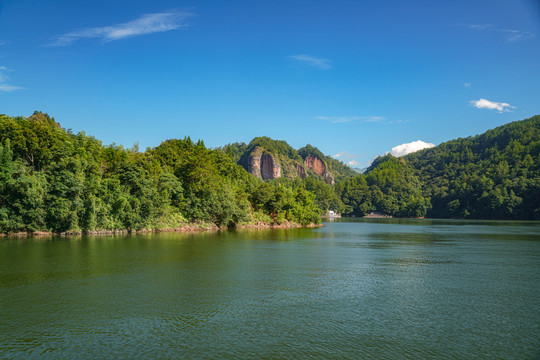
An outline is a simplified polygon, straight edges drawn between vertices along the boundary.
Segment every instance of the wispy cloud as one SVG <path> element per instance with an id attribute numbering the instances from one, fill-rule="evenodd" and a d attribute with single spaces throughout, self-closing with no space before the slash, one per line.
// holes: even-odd
<path id="1" fill-rule="evenodd" d="M 0 40 L 0 46 L 2 46 L 6 45 L 10 43 L 10 41 L 6 40 Z"/>
<path id="2" fill-rule="evenodd" d="M 124 23 L 109 26 L 89 28 L 79 30 L 56 36 L 49 42 L 48 46 L 54 47 L 67 46 L 80 39 L 87 38 L 98 38 L 105 42 L 108 42 L 141 35 L 164 32 L 186 27 L 186 20 L 194 14 L 176 11 L 166 12 L 149 14 L 145 14 L 134 20 Z"/>
<path id="3" fill-rule="evenodd" d="M 328 121 L 332 123 L 344 123 L 360 121 L 361 122 L 369 122 L 373 123 L 378 122 L 382 122 L 386 119 L 384 117 L 376 116 L 315 116 L 315 119 Z"/>
<path id="4" fill-rule="evenodd" d="M 515 29 L 504 29 L 498 28 L 490 24 L 475 24 L 471 25 L 464 25 L 468 28 L 473 30 L 488 31 L 496 32 L 501 33 L 504 37 L 506 41 L 510 42 L 514 42 L 523 41 L 534 37 L 535 35 L 534 33 L 527 31 Z"/>
<path id="5" fill-rule="evenodd" d="M 9 92 L 19 90 L 25 89 L 23 87 L 15 86 L 7 84 L 4 84 L 0 83 L 0 92 Z"/>
<path id="6" fill-rule="evenodd" d="M 288 57 L 291 58 L 303 64 L 320 69 L 331 69 L 332 67 L 332 61 L 328 59 L 313 56 L 309 55 L 302 54 L 300 55 L 293 55 Z"/>
<path id="7" fill-rule="evenodd" d="M 501 29 L 503 30 L 498 30 L 505 34 L 505 39 L 509 42 L 514 42 L 526 40 L 534 37 L 535 35 L 534 33 L 526 31 L 507 29 Z"/>
<path id="8" fill-rule="evenodd" d="M 478 100 L 474 100 L 470 101 L 470 104 L 475 107 L 479 109 L 485 109 L 496 110 L 500 113 L 505 112 L 510 112 L 511 110 L 509 109 L 514 109 L 515 107 L 510 105 L 509 103 L 500 102 L 496 102 L 490 101 L 482 98 Z"/>
<path id="9" fill-rule="evenodd" d="M 466 82 L 462 85 L 466 88 L 468 88 L 472 86 L 473 85 L 469 82 Z"/>
<path id="10" fill-rule="evenodd" d="M 474 24 L 472 25 L 467 25 L 468 28 L 472 29 L 483 30 L 487 30 L 492 28 L 494 27 L 490 24 Z"/>
<path id="11" fill-rule="evenodd" d="M 7 80 L 8 78 L 6 74 L 7 70 L 8 72 L 9 70 L 8 68 L 4 66 L 0 66 L 0 83 L 1 83 Z"/>
<path id="12" fill-rule="evenodd" d="M 350 153 L 344 150 L 339 153 L 332 156 L 334 158 L 344 162 L 350 166 L 358 166 L 360 163 L 356 159 L 359 157 L 355 154 Z"/>
<path id="13" fill-rule="evenodd" d="M 341 152 L 334 155 L 331 157 L 338 159 L 338 158 L 345 159 L 356 159 L 357 157 L 357 155 L 353 154 L 350 153 L 344 150 L 345 151 L 341 151 Z"/>
<path id="14" fill-rule="evenodd" d="M 433 147 L 436 145 L 432 143 L 429 143 L 419 140 L 408 143 L 406 143 L 393 147 L 390 152 L 393 156 L 398 157 L 400 157 L 420 150 Z"/>
<path id="15" fill-rule="evenodd" d="M 4 66 L 0 66 L 0 92 L 10 92 L 12 91 L 24 89 L 23 87 L 11 85 L 7 83 L 6 83 L 9 79 L 8 75 L 7 77 L 7 72 L 11 71 L 11 70 Z"/>

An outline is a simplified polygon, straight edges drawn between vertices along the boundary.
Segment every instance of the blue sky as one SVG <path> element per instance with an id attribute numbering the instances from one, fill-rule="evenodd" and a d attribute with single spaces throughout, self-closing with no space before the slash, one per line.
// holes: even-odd
<path id="1" fill-rule="evenodd" d="M 204 140 L 207 146 L 216 147 L 232 142 L 249 142 L 253 137 L 264 135 L 289 142 L 295 149 L 309 143 L 360 168 L 378 155 L 406 143 L 394 153 L 401 154 L 423 142 L 437 144 L 458 137 L 474 135 L 503 124 L 540 113 L 540 0 L 481 0 L 429 1 L 409 0 L 352 1 L 238 0 L 225 1 L 117 0 L 83 2 L 67 0 L 0 0 L 0 114 L 30 116 L 35 109 L 51 114 L 64 127 L 77 132 L 83 130 L 108 144 L 115 143 L 129 147 L 139 141 L 141 149 L 156 146 L 164 139 L 190 137 Z"/>

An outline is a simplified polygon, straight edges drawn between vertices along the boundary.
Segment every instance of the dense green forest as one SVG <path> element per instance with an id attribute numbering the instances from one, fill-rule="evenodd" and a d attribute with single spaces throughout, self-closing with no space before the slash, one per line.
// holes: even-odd
<path id="1" fill-rule="evenodd" d="M 378 212 L 392 216 L 411 217 L 424 216 L 438 218 L 511 219 L 540 219 L 540 115 L 528 119 L 507 124 L 473 137 L 456 139 L 397 159 L 390 155 L 379 157 L 371 164 L 366 173 L 337 184 L 336 191 L 345 205 L 343 213 L 347 215 L 362 216 L 371 212 Z"/>
<path id="2" fill-rule="evenodd" d="M 540 115 L 528 119 L 517 121 L 501 126 L 477 136 L 458 139 L 444 143 L 436 147 L 408 155 L 404 158 L 417 172 L 419 178 L 423 185 L 423 195 L 431 199 L 432 207 L 426 216 L 448 218 L 509 219 L 540 219 Z"/>
<path id="3" fill-rule="evenodd" d="M 153 230 L 174 229 L 190 224 L 223 228 L 231 228 L 258 223 L 273 224 L 291 223 L 305 225 L 320 222 L 320 215 L 330 209 L 348 216 L 362 216 L 374 212 L 397 217 L 419 217 L 501 219 L 540 219 L 540 116 L 504 125 L 477 136 L 454 140 L 399 158 L 389 155 L 378 157 L 364 174 L 357 174 L 342 163 L 323 154 L 310 144 L 296 151 L 285 142 L 262 137 L 254 139 L 250 144 L 236 143 L 217 149 L 208 149 L 201 140 L 194 142 L 189 138 L 168 140 L 141 153 L 136 145 L 129 149 L 114 144 L 105 146 L 98 140 L 81 132 L 76 134 L 64 129 L 47 114 L 36 112 L 31 117 L 11 117 L 0 114 L 0 233 L 47 231 Z M 258 146 L 299 164 L 309 155 L 318 155 L 336 176 L 336 185 L 329 185 L 322 177 L 312 174 L 304 179 L 283 177 L 265 182 L 248 173 L 239 163 L 248 151 Z"/>
<path id="4" fill-rule="evenodd" d="M 366 173 L 347 180 L 337 185 L 336 191 L 344 204 L 343 214 L 350 216 L 363 216 L 372 212 L 378 212 L 385 215 L 401 217 L 421 217 L 425 216 L 430 207 L 429 199 L 425 198 L 422 193 L 422 184 L 415 171 L 405 160 L 396 158 L 391 155 L 386 155 L 375 160 Z"/>
<path id="5" fill-rule="evenodd" d="M 0 232 L 73 231 L 167 229 L 176 228 L 189 223 L 214 225 L 218 227 L 233 227 L 261 222 L 279 224 L 287 222 L 305 225 L 320 222 L 320 209 L 316 206 L 314 195 L 303 187 L 288 183 L 265 183 L 256 179 L 235 163 L 230 155 L 220 150 L 207 149 L 202 141 L 194 142 L 189 138 L 165 141 L 157 147 L 140 153 L 137 147 L 128 149 L 115 145 L 104 146 L 101 142 L 83 132 L 75 134 L 65 130 L 46 114 L 36 112 L 30 117 L 11 117 L 0 114 Z"/>

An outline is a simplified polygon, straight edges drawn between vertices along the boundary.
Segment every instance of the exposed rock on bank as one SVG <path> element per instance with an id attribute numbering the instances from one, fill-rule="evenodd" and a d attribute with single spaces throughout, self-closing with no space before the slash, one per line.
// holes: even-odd
<path id="1" fill-rule="evenodd" d="M 97 235 L 120 235 L 148 233 L 171 232 L 195 232 L 232 230 L 225 227 L 220 228 L 214 224 L 187 224 L 176 228 L 158 229 L 124 230 L 106 230 L 84 231 L 69 231 L 58 233 L 45 231 L 27 232 L 21 232 L 6 234 L 0 232 L 0 237 L 44 237 L 56 235 L 63 236 Z M 321 224 L 314 224 L 304 225 L 288 222 L 277 224 L 273 224 L 258 222 L 259 223 L 239 225 L 234 229 L 273 229 L 296 228 L 313 228 L 325 226 Z"/>

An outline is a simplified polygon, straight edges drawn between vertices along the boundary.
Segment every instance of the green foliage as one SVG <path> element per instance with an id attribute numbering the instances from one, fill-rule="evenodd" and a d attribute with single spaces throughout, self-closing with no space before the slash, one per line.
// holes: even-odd
<path id="1" fill-rule="evenodd" d="M 45 190 L 47 185 L 45 177 L 41 174 L 26 174 L 22 168 L 22 171 L 16 174 L 14 178 L 9 180 L 5 187 L 5 203 L 2 204 L 4 219 L 2 226 L 4 232 L 35 231 L 43 229 L 45 222 Z"/>
<path id="2" fill-rule="evenodd" d="M 540 214 L 540 115 L 525 120 L 513 122 L 488 131 L 481 135 L 446 142 L 434 148 L 428 149 L 406 156 L 406 160 L 416 169 L 423 184 L 423 194 L 432 199 L 432 209 L 428 212 L 428 216 L 439 217 L 498 219 L 537 219 Z"/>
<path id="3" fill-rule="evenodd" d="M 421 217 L 425 215 L 430 206 L 429 200 L 422 196 L 421 189 L 421 184 L 412 167 L 403 160 L 389 155 L 378 158 L 365 174 L 359 175 L 338 185 L 337 191 L 345 205 L 344 215 L 363 216 L 372 212 L 378 212 L 385 215 L 404 217 Z"/>
<path id="4" fill-rule="evenodd" d="M 240 143 L 236 142 L 238 143 L 234 143 L 226 145 L 222 148 L 220 149 L 229 155 L 235 163 L 239 163 L 239 162 L 242 157 L 247 151 L 248 145 L 244 143 Z"/>
<path id="5" fill-rule="evenodd" d="M 398 159 L 389 155 L 377 158 L 364 174 L 348 180 L 338 185 L 337 191 L 345 205 L 344 215 L 362 216 L 374 211 L 393 216 L 422 216 L 451 218 L 512 219 L 540 219 L 540 115 L 529 119 L 515 122 L 496 128 L 478 136 L 450 141 L 433 148 L 423 150 Z"/>
<path id="6" fill-rule="evenodd" d="M 357 174 L 354 170 L 340 161 L 325 155 L 318 149 L 308 144 L 297 151 L 286 142 L 281 140 L 274 140 L 268 137 L 256 137 L 247 145 L 244 143 L 233 143 L 225 146 L 219 149 L 225 153 L 236 163 L 247 169 L 250 156 L 258 152 L 259 155 L 263 153 L 270 153 L 275 158 L 277 158 L 281 165 L 282 176 L 291 180 L 298 178 L 297 167 L 304 167 L 304 161 L 309 155 L 319 157 L 326 165 L 328 169 L 333 175 L 336 182 L 340 182 Z M 305 173 L 310 177 L 323 178 L 309 170 Z"/>
<path id="7" fill-rule="evenodd" d="M 267 137 L 255 137 L 247 146 L 244 144 L 231 144 L 222 148 L 223 152 L 228 153 L 230 157 L 234 159 L 237 163 L 247 169 L 249 168 L 250 158 L 255 155 L 258 156 L 265 154 L 271 155 L 274 159 L 274 160 L 280 164 L 282 177 L 293 179 L 298 176 L 296 166 L 302 164 L 302 159 L 296 150 L 289 145 L 285 141 L 279 140 L 274 140 Z"/>
<path id="8" fill-rule="evenodd" d="M 257 147 L 260 147 L 273 154 L 282 155 L 291 159 L 301 162 L 302 159 L 298 151 L 291 147 L 286 141 L 280 140 L 274 140 L 268 137 L 264 136 L 254 138 L 249 144 L 246 150 L 247 154 Z"/>
<path id="9" fill-rule="evenodd" d="M 269 183 L 262 183 L 255 189 L 251 195 L 251 202 L 255 210 L 264 213 L 269 214 L 274 222 L 279 224 L 287 222 L 291 222 L 306 225 L 313 223 L 318 224 L 320 220 L 321 211 L 315 203 L 315 198 L 314 194 L 308 191 L 302 186 L 291 186 L 293 183 L 285 184 L 278 182 L 273 182 Z"/>
<path id="10" fill-rule="evenodd" d="M 103 146 L 101 142 L 83 132 L 76 134 L 66 131 L 46 114 L 37 112 L 28 118 L 0 115 L 0 233 L 45 230 L 58 231 L 130 230 L 176 228 L 188 222 L 213 224 L 231 228 L 256 221 L 306 224 L 319 222 L 322 213 L 330 209 L 347 215 L 362 216 L 371 212 L 404 217 L 440 217 L 518 219 L 540 219 L 540 116 L 505 125 L 478 136 L 455 140 L 397 159 L 389 155 L 377 158 L 365 174 L 351 177 L 347 170 L 340 173 L 339 166 L 346 166 L 309 145 L 297 151 L 284 142 L 262 137 L 254 139 L 249 145 L 236 143 L 217 150 L 207 149 L 202 141 L 194 142 L 188 137 L 182 140 L 167 140 L 155 148 L 140 153 L 136 145 L 129 150 L 117 145 Z M 256 147 L 288 158 L 287 166 L 303 161 L 302 157 L 313 155 L 320 156 L 339 181 L 336 186 L 330 186 L 317 176 L 289 179 L 284 177 L 265 183 L 246 172 L 236 161 Z"/>
<path id="11" fill-rule="evenodd" d="M 234 227 L 262 219 L 278 222 L 285 221 L 306 224 L 319 221 L 319 210 L 314 203 L 312 194 L 290 187 L 277 187 L 274 193 L 276 207 L 255 210 L 250 198 L 261 183 L 233 161 L 234 153 L 217 150 L 207 149 L 201 140 L 195 143 L 189 137 L 182 140 L 167 140 L 157 147 L 140 153 L 137 144 L 129 150 L 114 144 L 105 147 L 97 140 L 83 132 L 76 134 L 66 131 L 46 114 L 35 112 L 32 116 L 12 118 L 0 114 L 0 233 L 44 230 L 62 232 L 67 231 L 130 230 L 177 228 L 189 222 L 200 223 L 212 223 L 220 227 Z M 291 151 L 283 142 L 275 142 L 276 151 Z M 268 143 L 267 138 L 261 138 L 263 143 Z"/>
<path id="12" fill-rule="evenodd" d="M 329 156 L 324 155 L 318 148 L 314 147 L 308 144 L 306 146 L 298 150 L 299 153 L 304 160 L 309 156 L 317 156 L 324 161 L 328 168 L 328 169 L 334 176 L 336 183 L 340 183 L 340 182 L 357 175 L 357 172 L 342 162 Z"/>
<path id="13" fill-rule="evenodd" d="M 324 160 L 325 156 L 318 148 L 314 147 L 309 144 L 298 150 L 298 152 L 304 161 L 308 156 L 317 156 L 320 158 Z"/>
<path id="14" fill-rule="evenodd" d="M 342 201 L 335 191 L 333 187 L 320 179 L 315 177 L 309 177 L 303 180 L 305 189 L 313 193 L 315 197 L 315 201 L 320 210 L 324 212 L 331 210 L 340 213 L 345 209 Z"/>

